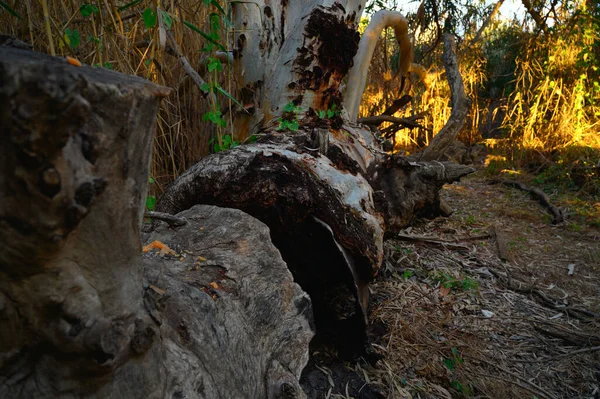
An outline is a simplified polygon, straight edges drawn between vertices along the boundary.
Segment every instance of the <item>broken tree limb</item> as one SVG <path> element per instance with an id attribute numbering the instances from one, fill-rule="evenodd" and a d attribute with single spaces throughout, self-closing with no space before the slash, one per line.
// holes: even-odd
<path id="1" fill-rule="evenodd" d="M 144 213 L 144 217 L 147 218 L 159 220 L 163 221 L 167 223 L 172 227 L 177 227 L 185 225 L 187 222 L 187 220 L 165 213 L 152 211 L 147 211 Z"/>
<path id="2" fill-rule="evenodd" d="M 298 381 L 308 358 L 308 345 L 314 334 L 311 300 L 294 281 L 278 250 L 271 243 L 267 226 L 241 211 L 202 205 L 193 207 L 175 216 L 189 221 L 185 226 L 173 229 L 164 223 L 158 224 L 153 232 L 144 236 L 144 242 L 149 243 L 157 240 L 173 251 L 171 255 L 165 255 L 153 250 L 144 253 L 144 306 L 155 322 L 161 337 L 161 359 L 157 360 L 164 369 L 163 387 L 159 397 L 255 398 L 304 397 Z"/>
<path id="3" fill-rule="evenodd" d="M 405 127 L 412 128 L 423 127 L 415 121 L 424 118 L 424 113 L 422 113 L 406 118 L 399 118 L 387 115 L 382 115 L 370 117 L 361 118 L 356 121 L 363 124 L 377 126 L 384 122 L 389 122 L 393 123 L 398 124 Z"/>
<path id="4" fill-rule="evenodd" d="M 549 198 L 541 189 L 527 186 L 523 183 L 511 180 L 492 180 L 489 184 L 500 184 L 527 192 L 542 205 L 546 208 L 547 212 L 552 216 L 552 224 L 559 224 L 564 222 L 564 216 L 562 212 L 559 208 L 552 204 Z"/>
<path id="5" fill-rule="evenodd" d="M 143 79 L 119 74 L 102 68 L 70 66 L 65 59 L 23 50 L 0 46 L 0 123 L 3 137 L 0 143 L 0 241 L 0 320 L 0 397 L 50 397 L 71 392 L 95 392 L 103 375 L 113 372 L 136 356 L 142 356 L 152 341 L 152 322 L 142 310 L 141 285 L 142 281 L 139 237 L 147 188 L 155 119 L 160 99 L 169 94 L 170 89 L 158 86 Z M 148 340 L 137 346 L 137 353 L 132 352 L 132 342 L 147 332 Z"/>
<path id="6" fill-rule="evenodd" d="M 454 37 L 449 33 L 444 33 L 444 50 L 443 59 L 446 71 L 447 79 L 450 87 L 452 100 L 452 111 L 450 117 L 444 126 L 434 137 L 429 145 L 421 152 L 416 154 L 411 158 L 422 161 L 435 160 L 440 158 L 451 143 L 453 142 L 464 125 L 468 113 L 471 106 L 471 101 L 466 97 L 463 81 L 459 69 Z"/>
<path id="7" fill-rule="evenodd" d="M 316 302 L 328 291 L 326 280 L 334 288 L 341 283 L 351 282 L 355 289 L 357 311 L 364 319 L 368 303 L 368 283 L 377 272 L 382 259 L 383 219 L 375 212 L 371 189 L 367 181 L 359 174 L 355 175 L 336 169 L 329 159 L 318 154 L 293 152 L 291 145 L 258 144 L 240 147 L 205 158 L 185 173 L 167 189 L 160 199 L 156 209 L 163 212 L 176 213 L 199 203 L 212 204 L 240 209 L 263 221 L 270 227 L 273 239 L 296 278 Z M 337 245 L 317 245 L 308 238 L 312 235 L 319 234 L 324 223 L 335 235 L 335 240 L 343 246 L 344 257 L 340 257 Z"/>

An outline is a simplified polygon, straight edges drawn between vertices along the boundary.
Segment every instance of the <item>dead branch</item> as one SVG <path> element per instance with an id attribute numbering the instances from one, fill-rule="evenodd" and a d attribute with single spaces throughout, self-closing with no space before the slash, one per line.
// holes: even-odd
<path id="1" fill-rule="evenodd" d="M 167 223 L 172 227 L 179 227 L 185 225 L 188 221 L 185 219 L 174 216 L 167 213 L 151 211 L 146 211 L 143 217 L 147 218 L 159 220 L 163 221 Z"/>
<path id="2" fill-rule="evenodd" d="M 399 110 L 406 105 L 412 100 L 412 96 L 408 95 L 405 95 L 400 98 L 393 101 L 392 105 L 391 105 L 384 111 L 382 115 L 388 115 L 392 116 L 393 115 Z"/>
<path id="3" fill-rule="evenodd" d="M 544 292 L 532 284 L 527 284 L 508 275 L 508 273 L 501 272 L 490 267 L 489 266 L 489 271 L 507 288 L 518 293 L 531 294 L 536 301 L 537 302 L 546 307 L 554 310 L 566 312 L 570 316 L 577 319 L 588 322 L 591 320 L 600 318 L 600 315 L 586 309 L 571 307 L 561 304 L 556 300 L 547 296 Z"/>
<path id="4" fill-rule="evenodd" d="M 523 184 L 519 182 L 510 180 L 494 180 L 489 183 L 492 184 L 502 184 L 506 186 L 516 188 L 530 193 L 533 198 L 535 199 L 547 209 L 548 213 L 553 217 L 552 224 L 559 224 L 564 222 L 564 216 L 560 209 L 553 205 L 547 195 L 540 189 L 534 187 L 530 187 Z"/>
<path id="5" fill-rule="evenodd" d="M 391 122 L 409 128 L 423 127 L 415 121 L 423 118 L 425 113 L 419 113 L 419 114 L 412 116 L 408 118 L 399 118 L 384 114 L 376 116 L 363 118 L 358 119 L 357 122 L 368 125 L 372 125 L 377 126 L 384 122 Z"/>

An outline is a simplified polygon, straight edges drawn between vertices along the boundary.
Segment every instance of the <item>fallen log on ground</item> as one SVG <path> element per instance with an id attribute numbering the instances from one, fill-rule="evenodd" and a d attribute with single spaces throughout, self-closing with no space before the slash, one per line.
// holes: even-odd
<path id="1" fill-rule="evenodd" d="M 308 358 L 308 344 L 314 333 L 310 299 L 293 280 L 277 249 L 271 244 L 266 226 L 242 212 L 206 206 L 189 209 L 172 220 L 187 220 L 183 226 L 172 229 L 162 222 L 147 239 L 155 242 L 141 260 L 140 234 L 158 102 L 170 91 L 142 79 L 88 66 L 76 67 L 62 59 L 0 45 L 0 123 L 3 137 L 0 143 L 0 240 L 0 396 L 4 398 L 125 398 L 242 397 L 263 398 L 304 397 L 298 381 Z"/>

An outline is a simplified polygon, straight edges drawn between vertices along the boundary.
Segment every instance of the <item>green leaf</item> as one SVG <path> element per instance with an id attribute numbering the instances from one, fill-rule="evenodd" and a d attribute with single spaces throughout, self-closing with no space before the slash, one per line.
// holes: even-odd
<path id="1" fill-rule="evenodd" d="M 155 207 L 157 200 L 155 196 L 151 195 L 148 195 L 146 199 L 146 207 L 148 211 L 152 211 Z"/>
<path id="2" fill-rule="evenodd" d="M 183 22 L 187 27 L 203 36 L 206 40 L 215 45 L 220 49 L 223 51 L 227 51 L 225 47 L 221 44 L 219 43 L 213 38 L 189 22 L 184 20 Z"/>
<path id="3" fill-rule="evenodd" d="M 80 35 L 78 31 L 76 30 L 72 30 L 68 27 L 65 31 L 65 40 L 69 46 L 73 49 L 77 48 L 80 44 Z"/>
<path id="4" fill-rule="evenodd" d="M 323 119 L 324 117 L 325 119 L 326 113 L 327 115 L 326 111 L 322 110 L 319 110 L 318 114 L 319 118 Z"/>
<path id="5" fill-rule="evenodd" d="M 291 102 L 287 104 L 286 105 L 283 110 L 285 112 L 294 112 L 296 108 L 294 104 Z"/>
<path id="6" fill-rule="evenodd" d="M 157 15 L 155 11 L 151 8 L 146 8 L 143 13 L 143 18 L 144 24 L 147 29 L 149 29 L 155 26 L 156 26 L 157 20 Z"/>
<path id="7" fill-rule="evenodd" d="M 114 70 L 113 65 L 109 62 L 105 62 L 103 66 L 105 66 L 103 67 L 110 70 Z"/>
<path id="8" fill-rule="evenodd" d="M 463 386 L 460 382 L 456 380 L 452 380 L 451 382 L 451 386 L 455 389 L 462 392 L 463 390 Z"/>
<path id="9" fill-rule="evenodd" d="M 203 116 L 203 121 L 209 121 L 217 125 L 222 127 L 226 127 L 226 121 L 221 118 L 221 112 L 217 110 L 218 111 L 213 111 L 205 113 Z"/>
<path id="10" fill-rule="evenodd" d="M 149 184 L 153 184 L 155 183 L 155 179 L 154 178 L 150 176 L 148 182 Z"/>
<path id="11" fill-rule="evenodd" d="M 243 109 L 245 109 L 246 108 L 229 93 L 217 84 L 215 87 L 216 91 L 220 93 L 225 96 Z"/>
<path id="12" fill-rule="evenodd" d="M 255 135 L 251 135 L 247 140 L 249 144 L 255 143 L 258 139 L 259 138 Z"/>
<path id="13" fill-rule="evenodd" d="M 86 18 L 92 14 L 100 12 L 97 6 L 93 4 L 82 4 L 79 8 L 80 14 L 81 12 L 82 17 Z"/>
<path id="14" fill-rule="evenodd" d="M 296 120 L 294 120 L 290 122 L 288 126 L 291 131 L 298 131 L 299 129 L 299 122 Z"/>
<path id="15" fill-rule="evenodd" d="M 5 3 L 2 1 L 0 1 L 0 7 L 4 9 L 10 14 L 18 18 L 19 19 L 23 20 L 23 17 L 10 7 Z"/>
<path id="16" fill-rule="evenodd" d="M 211 90 L 211 84 L 207 82 L 206 82 L 202 84 L 201 89 L 202 91 L 206 92 L 210 92 Z"/>
<path id="17" fill-rule="evenodd" d="M 94 37 L 94 36 L 90 34 L 88 37 L 88 42 L 90 42 L 96 44 L 100 44 L 101 42 L 100 38 Z"/>
<path id="18" fill-rule="evenodd" d="M 220 38 L 219 34 L 221 30 L 221 23 L 220 25 L 221 18 L 218 14 L 214 13 L 211 13 L 209 17 L 211 32 L 211 37 L 216 40 L 219 40 Z"/>
<path id="19" fill-rule="evenodd" d="M 117 12 L 120 12 L 125 10 L 143 1 L 141 0 L 135 0 L 122 6 L 117 9 Z"/>
<path id="20" fill-rule="evenodd" d="M 172 22 L 173 22 L 172 18 L 167 12 L 163 11 L 162 12 L 162 19 L 165 26 L 167 30 L 170 30 L 172 26 Z"/>
<path id="21" fill-rule="evenodd" d="M 444 364 L 448 369 L 448 370 L 452 371 L 454 370 L 456 366 L 456 362 L 452 359 L 444 359 Z"/>
<path id="22" fill-rule="evenodd" d="M 216 70 L 220 72 L 221 71 L 223 70 L 221 62 L 217 58 L 211 57 L 208 59 L 208 63 L 207 68 L 209 72 L 212 72 Z"/>

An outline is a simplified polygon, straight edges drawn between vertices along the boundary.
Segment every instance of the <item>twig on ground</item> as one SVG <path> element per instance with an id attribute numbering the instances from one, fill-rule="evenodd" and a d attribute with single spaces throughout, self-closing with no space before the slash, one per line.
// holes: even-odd
<path id="1" fill-rule="evenodd" d="M 169 224 L 170 227 L 179 227 L 187 224 L 187 220 L 184 218 L 180 218 L 166 213 L 150 211 L 146 211 L 144 215 L 145 218 L 155 219 L 163 221 Z"/>
<path id="2" fill-rule="evenodd" d="M 404 240 L 416 241 L 435 245 L 439 245 L 444 246 L 455 249 L 462 250 L 469 250 L 470 248 L 466 246 L 458 244 L 445 240 L 434 237 L 427 236 L 413 235 L 398 233 L 397 238 Z"/>

